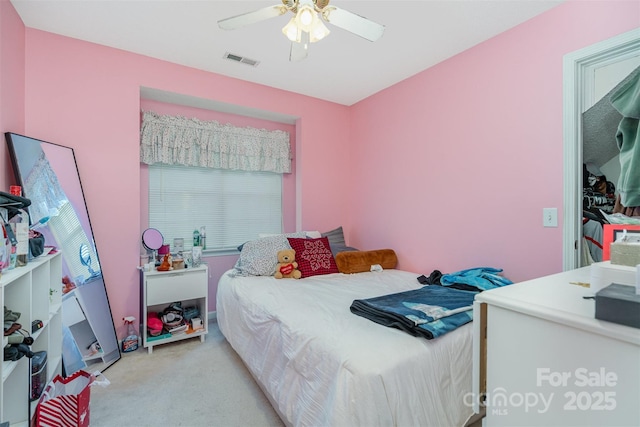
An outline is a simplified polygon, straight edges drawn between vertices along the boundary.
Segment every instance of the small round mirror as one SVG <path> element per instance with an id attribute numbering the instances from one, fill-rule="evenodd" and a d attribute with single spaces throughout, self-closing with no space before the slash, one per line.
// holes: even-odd
<path id="1" fill-rule="evenodd" d="M 149 250 L 156 251 L 162 246 L 164 241 L 163 236 L 160 231 L 154 228 L 148 228 L 143 232 L 142 237 L 142 241 L 144 246 Z"/>

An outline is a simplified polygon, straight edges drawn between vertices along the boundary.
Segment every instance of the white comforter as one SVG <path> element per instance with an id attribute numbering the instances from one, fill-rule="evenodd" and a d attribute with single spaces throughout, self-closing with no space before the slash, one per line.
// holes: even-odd
<path id="1" fill-rule="evenodd" d="M 297 426 L 462 426 L 472 413 L 472 408 L 464 404 L 464 395 L 471 391 L 471 323 L 432 341 L 415 337 L 404 332 L 383 326 L 351 313 L 349 307 L 354 299 L 366 298 L 418 288 L 417 274 L 396 270 L 346 275 L 339 273 L 296 280 L 267 277 L 230 277 L 225 273 L 220 280 L 217 293 L 217 319 L 222 332 L 268 395 L 276 410 L 287 424 Z"/>

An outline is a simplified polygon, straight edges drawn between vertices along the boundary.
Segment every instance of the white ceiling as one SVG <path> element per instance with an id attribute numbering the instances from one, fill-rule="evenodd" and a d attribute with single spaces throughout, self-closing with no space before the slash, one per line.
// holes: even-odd
<path id="1" fill-rule="evenodd" d="M 10 0 L 26 26 L 156 58 L 345 105 L 350 105 L 459 53 L 560 4 L 563 0 L 451 0 L 399 1 L 332 0 L 332 5 L 361 15 L 386 26 L 385 33 L 377 42 L 370 42 L 328 23 L 331 34 L 325 39 L 311 45 L 308 58 L 300 62 L 289 62 L 290 43 L 280 30 L 290 19 L 288 14 L 233 31 L 218 29 L 217 20 L 278 4 L 279 0 L 248 1 L 186 0 Z M 258 66 L 254 67 L 222 58 L 226 52 L 260 61 Z"/>

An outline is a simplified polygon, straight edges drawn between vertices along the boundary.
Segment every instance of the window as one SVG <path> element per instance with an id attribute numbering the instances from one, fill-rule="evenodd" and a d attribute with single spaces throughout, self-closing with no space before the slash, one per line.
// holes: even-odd
<path id="1" fill-rule="evenodd" d="M 184 238 L 185 249 L 192 247 L 194 230 L 199 230 L 203 225 L 206 229 L 206 251 L 221 254 L 235 253 L 238 245 L 257 237 L 259 233 L 281 233 L 283 228 L 282 221 L 282 175 L 277 173 L 204 168 L 159 164 L 149 165 L 149 227 L 156 228 L 162 232 L 165 244 L 173 245 L 174 238 Z"/>

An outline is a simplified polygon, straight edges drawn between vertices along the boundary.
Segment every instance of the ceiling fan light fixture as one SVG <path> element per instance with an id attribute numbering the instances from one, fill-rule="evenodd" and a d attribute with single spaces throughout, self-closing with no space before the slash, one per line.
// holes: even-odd
<path id="1" fill-rule="evenodd" d="M 315 10 L 312 5 L 308 4 L 304 4 L 299 6 L 295 19 L 298 27 L 304 31 L 308 32 L 312 29 L 314 25 L 319 19 Z"/>
<path id="2" fill-rule="evenodd" d="M 300 42 L 301 38 L 301 31 L 300 27 L 296 24 L 296 17 L 293 17 L 288 23 L 282 30 L 283 34 L 292 42 Z"/>
<path id="3" fill-rule="evenodd" d="M 329 35 L 330 31 L 324 24 L 321 19 L 317 19 L 316 22 L 310 32 L 310 42 L 315 42 L 319 41 L 323 39 L 328 35 Z"/>
<path id="4" fill-rule="evenodd" d="M 305 41 L 305 45 L 309 42 L 316 42 L 321 40 L 330 33 L 329 29 L 326 27 L 311 4 L 303 4 L 298 7 L 296 15 L 290 19 L 286 26 L 282 30 L 283 34 L 292 42 L 301 43 L 304 35 Z"/>

